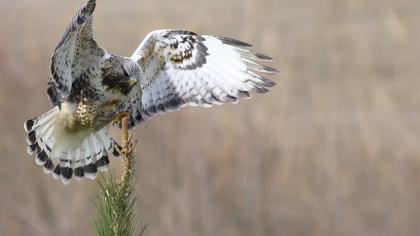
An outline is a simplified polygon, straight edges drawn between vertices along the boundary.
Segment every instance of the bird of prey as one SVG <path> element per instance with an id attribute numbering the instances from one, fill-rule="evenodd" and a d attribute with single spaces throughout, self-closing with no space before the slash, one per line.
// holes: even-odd
<path id="1" fill-rule="evenodd" d="M 49 111 L 35 118 L 26 121 L 24 126 L 27 133 L 28 153 L 36 155 L 35 162 L 43 167 L 45 173 L 52 173 L 54 178 L 61 179 L 66 185 L 73 176 L 77 179 L 87 178 L 94 179 L 98 170 L 106 170 L 109 164 L 108 153 L 115 153 L 116 143 L 109 136 L 107 132 L 110 124 L 120 119 L 122 115 L 126 116 L 129 129 L 159 114 L 177 110 L 188 105 L 210 107 L 215 104 L 234 103 L 243 98 L 250 98 L 250 92 L 265 93 L 268 87 L 273 87 L 275 83 L 261 76 L 262 73 L 275 74 L 277 70 L 258 63 L 273 61 L 270 57 L 255 52 L 250 49 L 251 45 L 234 39 L 207 35 L 199 35 L 192 32 L 180 30 L 159 30 L 149 33 L 130 57 L 117 56 L 108 52 L 97 44 L 92 35 L 92 17 L 96 4 L 96 0 L 88 0 L 73 19 L 56 48 L 51 61 L 51 72 L 47 93 L 53 108 Z"/>

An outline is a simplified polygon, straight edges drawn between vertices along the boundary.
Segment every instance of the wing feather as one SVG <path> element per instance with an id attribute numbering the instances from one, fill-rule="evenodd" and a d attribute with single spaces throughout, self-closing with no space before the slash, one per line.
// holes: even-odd
<path id="1" fill-rule="evenodd" d="M 175 111 L 187 105 L 210 107 L 215 104 L 219 105 L 225 103 L 236 103 L 239 99 L 252 97 L 250 92 L 267 93 L 267 88 L 275 85 L 275 83 L 258 74 L 273 74 L 278 72 L 272 68 L 259 63 L 264 62 L 271 62 L 272 58 L 250 50 L 251 45 L 234 39 L 205 35 L 201 36 L 191 32 L 179 30 L 158 30 L 148 34 L 130 58 L 137 62 L 142 70 L 140 82 L 132 92 L 132 101 L 138 101 L 131 104 L 133 126 L 155 115 L 170 111 Z"/>
<path id="2" fill-rule="evenodd" d="M 47 92 L 51 102 L 56 105 L 63 101 L 69 96 L 73 82 L 92 65 L 98 62 L 107 53 L 103 49 L 99 47 L 93 38 L 92 33 L 92 15 L 95 9 L 96 4 L 96 0 L 88 0 L 85 5 L 81 8 L 73 19 L 56 48 L 51 61 L 51 78 Z"/>

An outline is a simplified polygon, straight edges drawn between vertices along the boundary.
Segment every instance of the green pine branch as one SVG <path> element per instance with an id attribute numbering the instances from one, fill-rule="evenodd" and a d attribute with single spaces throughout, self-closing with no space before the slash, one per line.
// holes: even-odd
<path id="1" fill-rule="evenodd" d="M 104 174 L 99 181 L 99 198 L 97 203 L 98 213 L 95 224 L 97 236 L 123 236 L 142 235 L 146 227 L 142 227 L 139 231 L 137 227 L 137 222 L 134 211 L 134 207 L 136 199 L 134 196 L 135 189 L 134 174 L 134 154 L 135 144 L 131 141 L 132 137 L 128 135 L 128 131 L 125 116 L 122 119 L 122 133 L 121 138 L 122 150 L 120 150 L 121 155 L 123 158 L 123 167 L 120 181 L 118 182 L 111 173 Z"/>

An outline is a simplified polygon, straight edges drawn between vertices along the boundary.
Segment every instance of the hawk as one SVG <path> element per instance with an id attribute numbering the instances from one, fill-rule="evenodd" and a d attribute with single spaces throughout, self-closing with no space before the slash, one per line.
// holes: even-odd
<path id="1" fill-rule="evenodd" d="M 271 62 L 271 58 L 250 50 L 251 45 L 234 39 L 207 35 L 199 35 L 192 32 L 180 30 L 159 30 L 149 33 L 130 57 L 117 56 L 100 47 L 93 38 L 92 29 L 92 17 L 96 4 L 96 0 L 88 0 L 86 4 L 78 11 L 57 46 L 51 60 L 51 72 L 47 92 L 49 99 L 53 106 L 51 110 L 35 118 L 26 121 L 24 127 L 27 133 L 28 153 L 36 155 L 35 162 L 43 167 L 45 173 L 52 173 L 54 178 L 59 179 L 66 184 L 74 177 L 79 180 L 83 178 L 95 179 L 97 172 L 106 170 L 109 164 L 108 152 L 116 154 L 116 144 L 107 133 L 110 124 L 126 114 L 129 129 L 159 114 L 177 110 L 188 105 L 195 106 L 210 107 L 215 104 L 237 103 L 239 99 L 252 97 L 250 92 L 263 93 L 268 92 L 267 87 L 273 87 L 275 83 L 261 76 L 262 73 L 273 74 L 278 71 L 257 62 Z"/>

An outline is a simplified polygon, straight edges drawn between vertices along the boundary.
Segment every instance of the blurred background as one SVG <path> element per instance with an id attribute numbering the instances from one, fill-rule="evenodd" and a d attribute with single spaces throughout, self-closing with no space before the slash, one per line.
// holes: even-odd
<path id="1" fill-rule="evenodd" d="M 155 118 L 134 130 L 137 138 L 137 213 L 142 223 L 149 224 L 145 235 L 420 235 L 420 43 L 420 2 L 416 0 L 320 0 L 314 1 L 252 0 L 156 0 L 99 0 L 94 21 L 95 36 L 100 45 L 116 54 L 129 56 L 148 32 L 162 28 L 182 28 L 205 34 L 229 36 L 254 44 L 255 49 L 276 59 L 274 66 L 282 73 L 270 78 L 278 83 L 267 95 L 255 95 L 254 99 L 210 109 L 190 108 Z M 50 56 L 74 14 L 84 2 L 80 0 L 0 0 L 0 146 L 0 235 L 92 235 L 97 185 L 94 181 L 72 182 L 68 187 L 46 175 L 27 153 L 23 122 L 50 109 L 46 94 L 46 84 L 49 78 Z M 114 158 L 111 162 L 113 172 L 120 169 L 120 161 Z"/>

